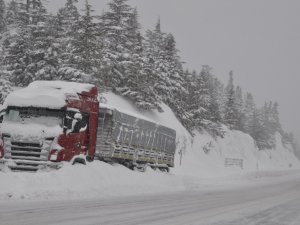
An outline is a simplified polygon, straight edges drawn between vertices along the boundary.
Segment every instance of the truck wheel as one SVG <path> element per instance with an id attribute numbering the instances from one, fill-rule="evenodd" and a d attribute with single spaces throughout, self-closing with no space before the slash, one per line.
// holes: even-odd
<path id="1" fill-rule="evenodd" d="M 87 162 L 91 162 L 95 159 L 94 158 L 90 156 L 86 156 L 86 160 Z"/>
<path id="2" fill-rule="evenodd" d="M 86 160 L 82 158 L 75 158 L 73 161 L 72 165 L 77 164 L 81 164 L 86 165 Z"/>

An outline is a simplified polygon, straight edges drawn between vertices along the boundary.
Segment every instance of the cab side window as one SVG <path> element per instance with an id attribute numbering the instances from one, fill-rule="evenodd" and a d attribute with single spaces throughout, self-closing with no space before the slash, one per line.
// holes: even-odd
<path id="1" fill-rule="evenodd" d="M 81 113 L 73 111 L 67 111 L 64 120 L 64 132 L 68 134 L 69 133 L 80 133 L 78 132 L 83 131 L 86 129 L 87 129 L 88 123 L 88 114 L 84 113 L 81 114 Z"/>

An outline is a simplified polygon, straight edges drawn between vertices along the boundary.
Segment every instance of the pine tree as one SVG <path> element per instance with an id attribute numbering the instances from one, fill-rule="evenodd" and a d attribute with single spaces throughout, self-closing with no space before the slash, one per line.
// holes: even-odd
<path id="1" fill-rule="evenodd" d="M 20 22 L 19 19 L 19 8 L 17 2 L 15 0 L 11 0 L 8 5 L 6 14 L 5 21 L 7 26 L 18 26 L 16 25 Z"/>
<path id="2" fill-rule="evenodd" d="M 282 129 L 279 116 L 279 112 L 278 109 L 279 105 L 276 101 L 270 108 L 271 119 L 270 123 L 271 129 L 273 133 L 277 132 L 282 133 Z"/>
<path id="3" fill-rule="evenodd" d="M 192 135 L 193 130 L 195 130 L 196 126 L 195 120 L 193 112 L 198 106 L 196 102 L 194 101 L 196 86 L 196 82 L 195 82 L 197 74 L 196 71 L 191 72 L 187 70 L 186 70 L 183 75 L 184 81 L 184 87 L 185 85 L 187 92 L 181 96 L 184 103 L 184 114 L 181 121 L 184 126 Z"/>
<path id="4" fill-rule="evenodd" d="M 212 76 L 210 80 L 210 86 L 209 84 L 210 90 L 210 95 L 211 101 L 209 109 L 209 119 L 214 122 L 216 123 L 220 123 L 222 121 L 221 110 L 221 96 L 223 91 L 223 87 L 221 83 L 217 78 Z"/>
<path id="5" fill-rule="evenodd" d="M 127 42 L 127 47 L 129 52 L 126 64 L 124 66 L 124 78 L 122 81 L 122 87 L 115 89 L 122 95 L 132 100 L 137 106 L 139 108 L 143 110 L 159 109 L 160 111 L 159 101 L 156 96 L 152 87 L 153 83 L 151 80 L 152 72 L 147 60 L 143 55 L 142 36 L 140 32 L 140 25 L 138 22 L 138 16 L 136 8 L 131 15 L 127 25 L 128 33 L 129 38 Z"/>
<path id="6" fill-rule="evenodd" d="M 254 99 L 251 93 L 247 93 L 246 96 L 244 109 L 244 113 L 243 113 L 245 116 L 244 131 L 249 134 L 251 134 L 251 123 L 253 115 L 255 112 L 256 108 L 255 104 Z"/>
<path id="7" fill-rule="evenodd" d="M 244 125 L 245 121 L 244 108 L 243 95 L 242 90 L 240 86 L 237 86 L 235 92 L 235 100 L 237 108 L 237 125 L 236 129 L 243 131 L 244 131 Z"/>
<path id="8" fill-rule="evenodd" d="M 276 147 L 276 132 L 278 132 L 284 136 L 284 132 L 281 127 L 279 119 L 278 107 L 278 103 L 274 102 L 276 103 L 269 102 L 269 104 L 265 103 L 264 107 L 262 109 L 262 133 L 261 137 L 262 141 L 261 148 L 268 149 L 272 149 Z"/>
<path id="9" fill-rule="evenodd" d="M 261 139 L 260 148 L 263 149 L 270 149 L 274 148 L 276 144 L 275 141 L 275 132 L 272 131 L 271 124 L 271 112 L 272 102 L 268 103 L 270 104 L 265 103 L 261 110 L 261 115 L 262 119 L 261 130 L 260 141 Z"/>
<path id="10" fill-rule="evenodd" d="M 4 0 L 0 0 L 0 36 L 1 38 L 1 33 L 3 33 L 6 27 L 6 19 L 5 21 L 6 15 L 6 6 Z"/>
<path id="11" fill-rule="evenodd" d="M 160 96 L 161 101 L 165 102 L 174 112 L 179 120 L 183 121 L 187 117 L 185 108 L 184 95 L 187 95 L 184 85 L 184 73 L 181 61 L 176 46 L 175 37 L 171 34 L 166 34 L 161 31 L 161 25 L 159 20 L 156 25 L 154 30 L 149 30 L 146 32 L 145 47 L 145 54 L 149 61 L 152 67 L 153 75 L 152 79 L 154 82 L 154 90 L 157 96 Z"/>
<path id="12" fill-rule="evenodd" d="M 13 85 L 18 86 L 25 86 L 34 80 L 34 75 L 32 72 L 31 67 L 32 59 L 29 54 L 30 53 L 30 49 L 33 44 L 32 42 L 33 38 L 32 39 L 32 34 L 28 26 L 23 26 L 25 27 L 20 27 L 16 33 L 10 35 L 4 42 L 4 52 L 5 50 L 4 64 L 10 74 L 9 78 Z"/>
<path id="13" fill-rule="evenodd" d="M 238 121 L 237 117 L 238 113 L 237 104 L 236 106 L 235 91 L 233 81 L 233 73 L 234 72 L 230 71 L 229 76 L 230 76 L 228 84 L 226 88 L 226 100 L 225 107 L 224 120 L 225 124 L 229 126 L 230 129 L 237 129 L 237 125 Z"/>
<path id="14" fill-rule="evenodd" d="M 182 63 L 178 54 L 178 51 L 176 47 L 176 42 L 174 37 L 172 34 L 168 34 L 165 39 L 164 49 L 165 53 L 166 69 L 166 81 L 164 82 L 168 84 L 167 88 L 168 90 L 168 96 L 165 101 L 172 109 L 180 120 L 185 113 L 184 110 L 184 103 L 181 96 L 185 94 L 186 92 L 184 85 L 183 72 L 184 74 Z"/>
<path id="15" fill-rule="evenodd" d="M 44 6 L 43 6 L 42 1 L 33 0 L 27 1 L 27 5 L 21 3 L 21 8 L 13 8 L 14 4 L 12 9 L 17 9 L 16 13 L 21 15 L 16 18 L 26 18 L 23 23 L 16 22 L 17 24 L 11 26 L 17 26 L 17 32 L 15 33 L 5 42 L 6 50 L 5 62 L 8 70 L 11 74 L 10 79 L 14 85 L 20 86 L 24 86 L 36 79 L 46 79 L 51 80 L 57 77 L 57 56 L 55 48 L 53 44 L 53 37 L 50 31 L 49 21 L 49 17 Z"/>
<path id="16" fill-rule="evenodd" d="M 37 24 L 38 21 L 41 21 L 41 18 L 39 18 L 41 8 L 45 10 L 43 6 L 42 7 L 43 3 L 44 0 L 25 0 L 27 1 L 20 0 L 16 0 L 17 2 L 18 11 L 17 18 L 18 22 L 21 26 L 33 24 Z"/>
<path id="17" fill-rule="evenodd" d="M 44 22 L 40 21 L 32 28 L 33 37 L 33 41 L 32 52 L 34 53 L 32 56 L 35 67 L 34 69 L 35 79 L 40 80 L 53 80 L 58 79 L 58 69 L 59 67 L 57 58 L 59 50 L 56 42 L 56 38 L 55 31 L 53 27 L 53 19 L 47 18 L 45 14 L 43 19 L 47 21 Z"/>
<path id="18" fill-rule="evenodd" d="M 12 84 L 8 81 L 5 79 L 0 78 L 0 104 L 3 104 L 5 99 L 10 92 L 12 92 Z"/>
<path id="19" fill-rule="evenodd" d="M 211 101 L 210 97 L 210 86 L 209 88 L 210 82 L 210 68 L 207 66 L 203 66 L 202 70 L 201 71 L 197 80 L 198 85 L 197 86 L 198 91 L 197 92 L 197 98 L 199 98 L 199 109 L 202 110 L 200 117 L 201 117 L 201 123 L 203 123 L 198 125 L 202 126 L 205 126 L 206 123 L 209 118 L 209 109 Z"/>
<path id="20" fill-rule="evenodd" d="M 154 81 L 154 89 L 156 94 L 160 97 L 162 101 L 166 102 L 170 97 L 170 93 L 169 89 L 170 83 L 168 79 L 167 72 L 165 57 L 166 53 L 164 50 L 164 42 L 166 34 L 161 31 L 160 19 L 158 21 L 154 30 L 146 30 L 145 49 L 145 54 L 148 59 L 150 64 L 152 68 L 153 74 L 152 80 Z"/>
<path id="21" fill-rule="evenodd" d="M 80 15 L 76 6 L 77 0 L 67 0 L 64 7 L 59 10 L 57 16 L 57 22 L 56 27 L 58 35 L 58 40 L 57 40 L 59 52 L 58 55 L 58 61 L 60 66 L 58 72 L 59 79 L 66 80 L 77 81 L 79 82 L 85 79 L 88 76 L 81 70 L 77 69 L 78 67 L 76 63 L 73 58 L 75 49 L 76 38 L 78 34 L 78 27 L 79 19 Z"/>
<path id="22" fill-rule="evenodd" d="M 295 137 L 293 133 L 291 132 L 283 132 L 282 137 L 282 142 L 284 146 L 288 145 L 292 146 L 294 153 L 297 153 L 297 150 L 299 150 L 299 145 L 295 139 Z M 298 152 L 299 154 L 299 151 Z"/>
<path id="23" fill-rule="evenodd" d="M 249 121 L 249 127 L 250 133 L 248 133 L 252 136 L 256 143 L 259 149 L 263 149 L 265 145 L 265 141 L 263 137 L 262 119 L 260 110 L 256 109 L 254 109 L 253 114 L 250 116 Z"/>
<path id="24" fill-rule="evenodd" d="M 214 85 L 214 89 L 216 93 L 215 93 L 218 106 L 219 106 L 220 122 L 223 123 L 224 123 L 225 107 L 227 101 L 225 88 L 223 83 L 219 80 L 216 78 L 215 77 Z"/>
<path id="25" fill-rule="evenodd" d="M 128 0 L 112 0 L 108 5 L 109 9 L 102 17 L 103 30 L 104 34 L 104 39 L 103 43 L 104 47 L 103 61 L 104 65 L 106 86 L 114 88 L 122 87 L 122 83 L 124 79 L 125 74 L 125 67 L 128 61 L 127 61 L 130 54 L 127 42 L 129 38 L 128 29 L 128 25 L 130 18 L 132 14 L 132 9 L 127 3 Z"/>
<path id="26" fill-rule="evenodd" d="M 78 70 L 83 72 L 88 77 L 86 77 L 90 82 L 95 80 L 96 74 L 100 73 L 98 70 L 98 66 L 101 62 L 101 46 L 98 41 L 98 29 L 97 25 L 94 21 L 94 16 L 91 15 L 93 11 L 90 4 L 86 0 L 84 12 L 84 16 L 80 16 L 76 24 L 75 23 L 77 33 L 72 40 L 71 43 L 74 46 L 72 52 L 70 59 L 71 64 Z"/>

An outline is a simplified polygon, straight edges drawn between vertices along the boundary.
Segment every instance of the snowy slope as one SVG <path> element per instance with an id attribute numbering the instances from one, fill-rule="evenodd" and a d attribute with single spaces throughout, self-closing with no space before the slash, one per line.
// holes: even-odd
<path id="1" fill-rule="evenodd" d="M 238 131 L 231 131 L 227 130 L 224 138 L 213 139 L 208 133 L 197 133 L 193 139 L 167 106 L 163 105 L 164 112 L 140 112 L 128 101 L 111 93 L 103 94 L 107 101 L 103 106 L 107 106 L 160 123 L 176 130 L 177 134 L 177 149 L 175 166 L 170 173 L 163 173 L 149 169 L 144 173 L 130 170 L 120 165 L 110 165 L 96 160 L 86 166 L 80 165 L 71 166 L 68 162 L 61 170 L 43 171 L 35 173 L 22 173 L 0 172 L 0 200 L 19 199 L 56 199 L 93 198 L 97 197 L 106 198 L 113 196 L 123 196 L 153 193 L 183 191 L 219 187 L 224 188 L 236 185 L 244 185 L 257 176 L 285 174 L 290 173 L 291 169 L 300 168 L 300 164 L 292 152 L 281 144 L 280 136 L 277 137 L 277 148 L 269 151 L 258 151 L 252 138 L 248 135 Z M 243 169 L 236 167 L 225 168 L 223 161 L 227 158 L 243 159 Z M 179 153 L 182 149 L 183 154 L 181 166 Z M 203 147 L 208 150 L 208 154 L 204 152 Z M 264 172 L 269 170 L 273 172 Z"/>

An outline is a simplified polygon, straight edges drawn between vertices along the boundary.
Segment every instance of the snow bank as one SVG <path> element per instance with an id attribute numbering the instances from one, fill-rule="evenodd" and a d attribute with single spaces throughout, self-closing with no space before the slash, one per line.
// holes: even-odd
<path id="1" fill-rule="evenodd" d="M 121 165 L 116 164 L 112 165 L 99 161 L 95 161 L 86 166 L 78 164 L 74 166 L 66 162 L 61 170 L 42 171 L 35 173 L 25 173 L 27 172 L 18 173 L 14 172 L 0 173 L 1 188 L 0 189 L 0 199 L 71 199 L 90 198 L 97 197 L 106 198 L 114 196 L 125 196 L 161 192 L 179 191 L 185 189 L 182 183 L 173 175 L 160 172 L 156 172 L 150 169 L 144 173 L 130 170 Z"/>
<path id="2" fill-rule="evenodd" d="M 201 133 L 197 132 L 193 138 L 189 134 L 176 118 L 172 111 L 166 105 L 162 105 L 164 112 L 140 112 L 129 102 L 123 98 L 107 92 L 104 96 L 108 100 L 106 104 L 121 111 L 157 122 L 176 130 L 177 134 L 177 152 L 175 158 L 175 166 L 170 173 L 164 173 L 150 169 L 143 173 L 136 171 L 132 171 L 120 165 L 112 165 L 99 161 L 95 161 L 85 166 L 81 165 L 72 166 L 67 162 L 61 170 L 31 173 L 0 172 L 0 200 L 17 199 L 45 199 L 104 198 L 114 196 L 123 196 L 167 192 L 198 190 L 210 190 L 218 187 L 222 189 L 239 185 L 248 185 L 252 182 L 262 182 L 256 177 L 265 176 L 275 176 L 298 172 L 290 169 L 300 169 L 300 164 L 288 145 L 283 147 L 279 133 L 276 138 L 278 148 L 270 150 L 259 151 L 251 137 L 243 132 L 226 130 L 225 137 L 215 139 L 207 133 Z M 237 166 L 225 167 L 225 162 L 227 158 L 243 160 L 243 169 Z M 182 161 L 180 155 L 182 151 Z"/>

